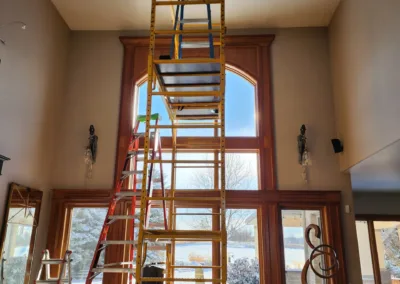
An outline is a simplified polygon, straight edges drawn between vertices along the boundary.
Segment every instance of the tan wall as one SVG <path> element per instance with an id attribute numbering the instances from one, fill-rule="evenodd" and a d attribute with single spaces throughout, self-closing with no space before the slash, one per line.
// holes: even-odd
<path id="1" fill-rule="evenodd" d="M 343 190 L 343 203 L 353 205 L 349 177 L 339 171 L 338 159 L 334 154 L 329 140 L 336 135 L 330 76 L 327 29 L 290 29 L 273 31 L 253 31 L 259 33 L 273 32 L 277 35 L 272 47 L 272 76 L 276 133 L 277 176 L 279 189 L 304 190 Z M 91 188 L 106 189 L 112 186 L 115 156 L 123 49 L 118 39 L 118 32 L 73 32 L 69 62 L 67 96 L 64 104 L 59 145 L 53 172 L 53 185 L 58 188 Z M 343 214 L 344 231 L 349 275 L 352 284 L 360 283 L 360 272 L 354 218 L 352 214 Z M 303 184 L 301 174 L 301 168 L 297 163 L 297 150 L 296 139 L 302 122 L 308 126 L 309 145 L 313 163 L 309 170 L 310 185 Z M 85 168 L 83 158 L 84 148 L 87 142 L 88 128 L 91 123 L 95 124 L 99 138 L 99 155 L 91 180 L 85 179 Z"/>
<path id="2" fill-rule="evenodd" d="M 71 38 L 71 47 L 68 62 L 68 83 L 66 91 L 66 97 L 63 103 L 62 118 L 58 139 L 59 150 L 55 154 L 56 159 L 52 179 L 54 188 L 78 188 L 111 189 L 113 182 L 118 125 L 121 75 L 123 56 L 123 48 L 118 38 L 119 32 L 73 32 Z M 86 179 L 86 169 L 84 161 L 84 151 L 88 143 L 89 125 L 93 124 L 99 137 L 97 162 L 94 167 L 92 179 Z"/>
<path id="3" fill-rule="evenodd" d="M 295 30 L 282 30 L 277 32 L 276 39 L 272 46 L 272 88 L 274 96 L 274 100 L 276 155 L 278 186 L 280 190 L 342 190 L 343 205 L 349 204 L 352 208 L 352 195 L 349 175 L 340 172 L 338 156 L 334 154 L 330 140 L 336 134 L 332 93 L 331 88 L 327 30 L 323 29 L 299 29 Z M 345 214 L 342 208 L 343 231 L 349 283 L 356 284 L 361 282 L 360 264 L 358 258 L 358 252 L 354 214 Z M 312 164 L 309 168 L 309 185 L 302 182 L 301 169 L 297 162 L 297 156 L 296 137 L 299 133 L 299 127 L 304 123 L 307 127 L 308 146 L 311 153 Z"/>
<path id="4" fill-rule="evenodd" d="M 350 1 L 342 1 L 330 25 L 330 46 L 336 114 L 338 129 L 338 135 L 344 142 L 345 151 L 341 158 L 341 169 L 347 169 L 377 151 L 400 138 L 400 130 L 398 123 L 400 116 L 399 107 L 400 103 L 398 74 L 400 70 L 400 58 L 397 53 L 400 48 L 400 35 L 398 31 L 400 20 L 397 13 L 400 9 L 400 2 L 396 0 L 377 1 L 373 0 L 352 0 Z"/>
<path id="5" fill-rule="evenodd" d="M 17 20 L 25 21 L 28 27 L 25 31 L 16 26 L 10 26 L 0 30 L 0 36 L 8 42 L 6 46 L 0 45 L 0 57 L 2 61 L 0 65 L 0 154 L 10 157 L 11 161 L 5 162 L 3 170 L 3 174 L 0 178 L 0 213 L 4 213 L 8 184 L 14 182 L 40 189 L 45 191 L 36 245 L 36 257 L 40 256 L 41 251 L 45 245 L 46 241 L 49 214 L 48 193 L 50 186 L 49 179 L 50 169 L 53 158 L 52 152 L 55 146 L 56 129 L 59 116 L 60 100 L 63 95 L 65 83 L 65 74 L 69 35 L 69 30 L 49 0 L 0 0 L 0 14 L 1 24 Z"/>

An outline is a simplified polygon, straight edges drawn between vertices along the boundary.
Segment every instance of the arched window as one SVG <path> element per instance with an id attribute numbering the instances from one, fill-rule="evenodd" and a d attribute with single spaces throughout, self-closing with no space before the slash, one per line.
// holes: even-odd
<path id="1" fill-rule="evenodd" d="M 256 105 L 256 89 L 254 80 L 248 80 L 249 76 L 241 76 L 237 69 L 229 68 L 234 71 L 227 70 L 226 75 L 225 109 L 226 137 L 226 188 L 229 190 L 256 190 L 260 189 L 259 175 L 259 154 L 258 143 L 248 143 L 249 140 L 254 141 L 256 139 L 258 127 L 256 121 L 257 110 Z M 214 174 L 212 169 L 179 169 L 176 182 L 177 189 L 208 189 L 213 187 Z M 143 79 L 137 87 L 136 100 L 134 113 L 144 115 L 146 112 L 147 90 L 147 82 Z M 159 123 L 163 125 L 170 125 L 171 123 L 162 96 L 152 96 L 152 113 L 159 113 L 162 118 Z M 179 136 L 183 137 L 187 136 L 212 137 L 214 129 L 179 129 Z M 187 152 L 177 154 L 182 159 L 213 159 L 213 154 L 209 152 L 194 153 Z M 171 137 L 172 133 L 170 129 L 161 129 L 160 133 L 162 137 Z M 170 156 L 168 151 L 164 151 L 164 158 L 169 160 Z M 166 164 L 164 166 L 165 172 L 170 172 L 170 165 Z M 139 129 L 140 132 L 144 131 L 145 126 L 142 124 Z M 170 185 L 169 180 L 165 184 Z"/>

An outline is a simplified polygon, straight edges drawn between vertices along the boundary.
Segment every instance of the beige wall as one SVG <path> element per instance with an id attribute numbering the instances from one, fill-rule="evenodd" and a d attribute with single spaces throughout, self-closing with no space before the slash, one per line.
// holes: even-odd
<path id="1" fill-rule="evenodd" d="M 50 169 L 53 158 L 52 152 L 55 146 L 56 129 L 59 116 L 60 100 L 63 95 L 65 83 L 65 72 L 69 35 L 69 30 L 49 0 L 0 0 L 0 24 L 18 20 L 26 22 L 28 28 L 24 31 L 17 26 L 10 26 L 0 30 L 0 36 L 8 42 L 6 46 L 0 45 L 0 57 L 2 61 L 0 67 L 0 154 L 10 157 L 11 161 L 5 162 L 3 170 L 3 174 L 0 178 L 0 211 L 3 216 L 9 182 L 16 182 L 31 187 L 41 189 L 45 191 L 36 245 L 36 257 L 40 257 L 41 251 L 44 247 L 46 242 L 49 212 L 49 207 Z"/>
<path id="2" fill-rule="evenodd" d="M 400 35 L 398 31 L 400 20 L 397 13 L 400 9 L 400 2 L 396 0 L 377 1 L 373 0 L 351 0 L 342 1 L 330 25 L 330 46 L 336 114 L 338 129 L 338 137 L 343 138 L 345 151 L 341 158 L 341 169 L 346 169 L 400 138 L 400 128 L 398 127 L 400 98 L 399 94 L 400 82 L 398 78 L 400 59 L 397 52 L 400 48 Z"/>
<path id="3" fill-rule="evenodd" d="M 336 135 L 330 77 L 327 29 L 290 29 L 270 31 L 246 31 L 246 33 L 276 33 L 276 38 L 272 46 L 272 88 L 274 95 L 274 108 L 276 131 L 276 151 L 278 187 L 282 190 L 342 190 L 344 203 L 352 205 L 352 197 L 349 177 L 339 171 L 338 157 L 333 154 L 330 139 Z M 53 174 L 53 185 L 58 188 L 91 188 L 106 189 L 111 188 L 113 179 L 120 92 L 120 87 L 123 52 L 122 46 L 118 39 L 118 32 L 73 32 L 71 40 L 71 48 L 69 60 L 67 96 L 63 106 L 63 120 L 58 142 L 59 150 L 56 155 Z M 349 275 L 352 284 L 360 283 L 360 272 L 354 218 L 353 214 L 343 214 L 343 222 Z M 313 163 L 309 171 L 310 182 L 308 186 L 302 181 L 301 168 L 297 163 L 297 150 L 296 139 L 302 122 L 308 126 L 309 145 Z M 87 142 L 88 128 L 91 123 L 95 124 L 99 138 L 99 155 L 91 180 L 85 179 L 85 168 L 83 158 L 84 148 Z"/>
<path id="4" fill-rule="evenodd" d="M 59 147 L 55 154 L 55 160 L 52 180 L 54 188 L 83 189 L 89 188 L 100 189 L 108 189 L 112 188 L 115 160 L 119 113 L 120 88 L 123 54 L 123 48 L 119 40 L 117 32 L 73 32 L 71 37 L 70 52 L 68 60 L 68 81 L 65 100 L 63 101 L 62 118 L 57 143 Z M 93 124 L 99 137 L 97 162 L 94 167 L 92 179 L 86 179 L 86 169 L 84 161 L 84 151 L 88 143 L 89 125 Z"/>
<path id="5" fill-rule="evenodd" d="M 274 109 L 277 175 L 279 190 L 342 190 L 343 206 L 348 204 L 352 207 L 352 195 L 349 175 L 340 172 L 338 156 L 334 154 L 330 140 L 336 134 L 332 93 L 331 87 L 327 29 L 298 29 L 294 30 L 281 30 L 276 32 L 276 38 L 272 46 L 272 87 L 274 98 Z M 360 264 L 358 258 L 358 250 L 354 214 L 345 214 L 342 208 L 343 233 L 345 242 L 347 269 L 350 284 L 361 283 Z M 308 145 L 311 153 L 312 164 L 309 168 L 309 185 L 303 182 L 301 174 L 302 170 L 297 161 L 296 137 L 299 133 L 300 126 L 304 123 L 307 128 Z"/>

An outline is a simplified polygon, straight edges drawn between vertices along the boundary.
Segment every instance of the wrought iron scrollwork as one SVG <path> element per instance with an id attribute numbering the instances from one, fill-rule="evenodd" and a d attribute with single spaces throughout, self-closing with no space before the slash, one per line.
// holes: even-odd
<path id="1" fill-rule="evenodd" d="M 338 273 L 339 269 L 339 262 L 336 251 L 332 246 L 325 244 L 321 244 L 317 246 L 314 246 L 311 241 L 311 231 L 314 230 L 314 236 L 321 240 L 321 228 L 314 224 L 312 224 L 307 227 L 305 231 L 305 235 L 306 241 L 308 245 L 312 250 L 309 258 L 306 262 L 303 268 L 301 277 L 302 281 L 302 284 L 307 284 L 308 282 L 307 276 L 310 267 L 315 274 L 319 277 L 325 279 L 330 279 L 334 277 Z M 321 264 L 321 260 L 318 264 L 319 268 L 324 274 L 321 274 L 314 266 L 313 261 L 319 257 L 324 260 L 325 264 Z"/>

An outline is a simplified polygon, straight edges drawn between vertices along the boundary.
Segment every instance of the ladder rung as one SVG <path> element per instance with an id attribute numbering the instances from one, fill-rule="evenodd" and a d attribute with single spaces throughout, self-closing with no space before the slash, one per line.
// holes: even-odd
<path id="1" fill-rule="evenodd" d="M 141 195 L 141 191 L 134 192 L 132 191 L 123 191 L 115 193 L 115 196 L 118 197 L 130 197 L 139 196 Z"/>
<path id="2" fill-rule="evenodd" d="M 187 1 L 156 1 L 156 5 L 160 6 L 167 5 L 193 5 L 210 4 L 221 4 L 221 0 L 194 0 L 190 1 L 186 0 Z"/>
<path id="3" fill-rule="evenodd" d="M 159 92 L 153 92 L 152 95 L 157 95 L 169 97 L 217 97 L 221 96 L 221 92 L 217 91 L 210 91 L 202 92 L 190 91 L 174 92 L 166 91 L 163 91 Z"/>
<path id="4" fill-rule="evenodd" d="M 178 30 L 156 30 L 155 29 L 154 34 L 163 35 L 185 34 L 203 34 L 218 33 L 222 32 L 220 28 L 215 28 L 213 29 L 202 29 L 196 30 L 198 29 Z"/>
<path id="5" fill-rule="evenodd" d="M 144 151 L 142 150 L 136 150 L 134 151 L 130 151 L 129 150 L 128 155 L 136 156 L 145 154 L 144 153 Z"/>
<path id="6" fill-rule="evenodd" d="M 143 277 L 142 276 L 141 281 L 146 282 L 165 282 L 163 281 L 172 282 L 202 282 L 200 283 L 211 282 L 218 283 L 222 282 L 222 280 L 217 278 L 175 278 L 167 278 L 149 277 Z"/>
<path id="7" fill-rule="evenodd" d="M 44 265 L 47 264 L 52 265 L 56 265 L 63 264 L 64 262 L 64 260 L 62 259 L 48 259 L 46 260 L 42 260 L 42 264 Z M 66 261 L 65 263 L 67 263 Z"/>
<path id="8" fill-rule="evenodd" d="M 102 241 L 101 244 L 104 245 L 132 245 L 137 244 L 137 241 L 123 240 L 105 240 L 107 241 Z"/>
<path id="9" fill-rule="evenodd" d="M 196 103 L 168 103 L 173 107 L 198 107 L 213 108 L 217 108 L 220 106 L 220 102 L 200 102 Z"/>
<path id="10" fill-rule="evenodd" d="M 130 176 L 131 175 L 139 174 L 143 174 L 143 171 L 122 171 L 122 175 Z"/>
<path id="11" fill-rule="evenodd" d="M 205 128 L 221 128 L 221 125 L 211 125 L 203 124 L 199 124 L 197 125 L 160 125 L 156 126 L 154 125 L 150 126 L 151 128 L 166 129 L 188 129 Z"/>
<path id="12" fill-rule="evenodd" d="M 180 88 L 197 87 L 219 87 L 220 85 L 220 83 L 190 83 L 188 84 L 164 84 L 164 87 L 169 88 Z M 199 104 L 203 104 L 202 102 Z"/>
<path id="13" fill-rule="evenodd" d="M 221 213 L 172 213 L 172 215 L 181 215 L 186 216 L 184 215 L 189 216 L 206 216 L 221 215 Z"/>
<path id="14" fill-rule="evenodd" d="M 198 166 L 174 166 L 175 169 L 180 168 L 196 168 L 196 169 L 200 168 L 204 169 L 207 168 L 212 168 L 214 169 L 215 167 L 220 168 L 219 164 L 218 166 L 208 166 L 200 165 Z"/>
<path id="15" fill-rule="evenodd" d="M 47 280 L 38 280 L 34 281 L 34 283 L 41 284 L 59 284 L 60 282 L 60 280 L 56 279 L 49 279 Z M 69 283 L 69 280 L 67 279 L 63 279 L 62 278 L 61 283 Z"/>
<path id="16" fill-rule="evenodd" d="M 134 219 L 137 217 L 134 215 L 111 215 L 113 216 L 109 216 L 108 219 L 111 220 L 121 220 Z"/>
<path id="17" fill-rule="evenodd" d="M 220 59 L 206 58 L 185 58 L 183 59 L 157 59 L 153 60 L 154 65 L 155 64 L 203 64 L 216 63 L 220 64 L 221 60 Z M 208 71 L 210 72 L 202 72 L 206 77 L 206 74 L 211 74 L 220 75 L 220 71 L 216 72 Z M 168 73 L 162 73 L 159 75 L 165 76 L 170 73 Z M 183 76 L 184 73 L 171 73 L 172 74 L 178 74 L 182 76 Z M 191 72 L 191 74 L 196 74 L 193 76 L 197 76 L 199 73 L 194 72 L 196 73 Z M 186 74 L 190 74 L 188 73 L 186 73 Z"/>
<path id="18" fill-rule="evenodd" d="M 210 44 L 209 42 L 205 42 L 196 41 L 192 42 L 182 42 L 181 47 L 184 48 L 190 49 L 193 48 L 210 48 Z"/>
<path id="19" fill-rule="evenodd" d="M 207 201 L 219 201 L 222 199 L 219 197 L 146 197 L 147 200 L 162 201 L 164 200 L 169 201 L 196 201 L 200 202 Z"/>
<path id="20" fill-rule="evenodd" d="M 179 22 L 184 24 L 191 23 L 208 23 L 209 21 L 209 19 L 207 18 L 203 18 L 199 19 L 184 19 L 179 21 Z"/>
<path id="21" fill-rule="evenodd" d="M 94 268 L 91 270 L 92 272 L 105 273 L 136 273 L 135 268 L 110 268 L 107 267 L 103 268 Z"/>
<path id="22" fill-rule="evenodd" d="M 206 268 L 210 269 L 208 268 L 220 269 L 223 267 L 219 266 L 185 266 L 171 265 L 171 268 L 189 268 L 187 269 L 194 268 L 203 268 L 208 269 Z"/>
<path id="23" fill-rule="evenodd" d="M 145 230 L 144 233 L 144 237 L 148 239 L 182 239 L 180 238 L 187 239 L 192 239 L 194 240 L 199 239 L 216 240 L 220 240 L 222 239 L 220 231 L 216 231 L 194 230 L 176 230 L 172 231 L 160 230 Z"/>
<path id="24" fill-rule="evenodd" d="M 220 164 L 221 162 L 222 161 L 206 160 L 148 160 L 148 163 L 176 163 L 193 164 L 201 163 L 208 164 Z"/>
<path id="25" fill-rule="evenodd" d="M 168 77 L 185 76 L 220 76 L 220 72 L 218 71 L 212 72 L 214 71 L 209 71 L 211 72 L 179 72 L 181 73 L 169 72 L 161 73 L 159 74 L 163 77 Z"/>

